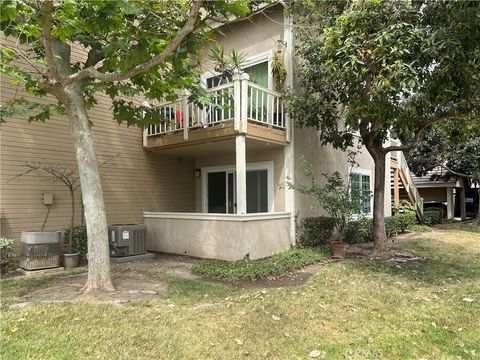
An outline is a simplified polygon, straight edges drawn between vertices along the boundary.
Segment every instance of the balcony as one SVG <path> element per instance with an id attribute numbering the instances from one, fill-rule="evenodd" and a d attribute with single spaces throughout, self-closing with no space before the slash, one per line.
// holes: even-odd
<path id="1" fill-rule="evenodd" d="M 149 150 L 164 149 L 231 139 L 239 135 L 243 135 L 247 138 L 287 145 L 289 141 L 289 123 L 286 119 L 281 94 L 258 85 L 250 81 L 248 74 L 239 74 L 234 76 L 232 82 L 207 90 L 210 99 L 208 104 L 201 106 L 188 102 L 188 95 L 184 94 L 177 102 L 161 104 L 155 108 L 160 114 L 164 120 L 158 124 L 150 125 L 144 130 L 143 141 L 144 149 Z"/>

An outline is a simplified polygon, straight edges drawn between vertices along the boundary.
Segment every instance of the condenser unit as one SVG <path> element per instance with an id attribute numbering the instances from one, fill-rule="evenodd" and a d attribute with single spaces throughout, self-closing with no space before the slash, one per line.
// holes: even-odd
<path id="1" fill-rule="evenodd" d="M 120 257 L 138 255 L 146 253 L 146 225 L 142 224 L 115 224 L 108 227 L 110 250 L 110 257 Z"/>
<path id="2" fill-rule="evenodd" d="M 21 242 L 20 265 L 21 268 L 27 270 L 35 270 L 59 267 L 60 265 L 60 245 L 61 235 L 60 231 L 23 231 L 21 234 Z"/>

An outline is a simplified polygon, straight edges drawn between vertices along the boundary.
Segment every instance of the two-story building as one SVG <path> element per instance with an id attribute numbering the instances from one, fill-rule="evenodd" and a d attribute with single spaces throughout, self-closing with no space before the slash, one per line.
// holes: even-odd
<path id="1" fill-rule="evenodd" d="M 177 102 L 156 105 L 169 120 L 142 130 L 120 126 L 112 120 L 110 100 L 105 96 L 98 96 L 98 105 L 88 113 L 95 125 L 92 129 L 99 163 L 110 160 L 100 169 L 108 219 L 110 223 L 145 222 L 148 226 L 148 250 L 222 259 L 261 258 L 286 249 L 295 243 L 297 225 L 300 218 L 322 214 L 321 209 L 311 209 L 312 199 L 281 187 L 287 177 L 301 183 L 306 180 L 299 158 L 304 155 L 318 173 L 339 171 L 346 176 L 351 172 L 364 189 L 373 190 L 373 161 L 365 149 L 357 158 L 358 168 L 349 170 L 346 153 L 320 144 L 316 130 L 295 128 L 284 108 L 281 93 L 277 91 L 272 73 L 272 60 L 275 53 L 282 57 L 287 74 L 286 87 L 293 87 L 296 82 L 295 32 L 281 4 L 269 7 L 245 20 L 224 25 L 217 39 L 227 52 L 234 49 L 245 56 L 241 73 L 227 78 L 215 72 L 215 65 L 205 57 L 202 67 L 202 84 L 213 99 L 209 105 L 201 107 L 188 102 L 187 96 L 181 96 Z M 1 169 L 2 211 L 1 216 L 2 236 L 18 239 L 21 231 L 39 229 L 50 209 L 45 229 L 63 229 L 69 224 L 69 196 L 63 185 L 29 177 L 23 177 L 9 182 L 28 160 L 55 163 L 75 161 L 67 121 L 63 116 L 56 116 L 46 123 L 29 124 L 23 119 L 13 119 L 1 126 Z M 2 79 L 2 99 L 11 98 L 18 90 L 9 86 L 9 79 Z M 54 203 L 49 210 L 42 202 L 44 192 L 54 193 Z M 390 191 L 390 169 L 386 173 L 386 194 Z M 386 199 L 385 210 L 390 215 L 390 199 Z M 372 205 L 367 203 L 364 210 L 371 215 Z M 81 223 L 81 214 L 76 220 Z"/>

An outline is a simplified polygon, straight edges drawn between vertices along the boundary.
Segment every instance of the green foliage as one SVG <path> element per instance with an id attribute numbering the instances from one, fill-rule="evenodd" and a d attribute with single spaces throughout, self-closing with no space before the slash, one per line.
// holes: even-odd
<path id="1" fill-rule="evenodd" d="M 314 246 L 324 246 L 328 245 L 332 236 L 335 225 L 335 220 L 329 217 L 311 217 L 302 219 L 300 226 L 299 233 L 298 244 L 303 247 Z"/>
<path id="2" fill-rule="evenodd" d="M 424 136 L 417 147 L 409 151 L 406 155 L 410 168 L 419 176 L 424 176 L 430 171 L 440 166 L 443 167 L 440 174 L 436 173 L 432 175 L 432 180 L 445 180 L 464 178 L 473 184 L 480 184 L 480 120 L 476 124 L 473 122 L 461 124 L 456 124 L 452 122 L 448 122 L 444 124 L 439 124 L 428 131 Z"/>
<path id="3" fill-rule="evenodd" d="M 327 251 L 316 248 L 299 248 L 288 250 L 268 258 L 257 260 L 247 260 L 249 259 L 234 261 L 212 260 L 205 260 L 193 266 L 193 271 L 195 274 L 215 277 L 235 279 L 247 279 L 254 280 L 271 276 L 279 276 L 287 274 L 293 270 L 298 269 L 310 264 L 321 261 L 329 256 Z"/>
<path id="4" fill-rule="evenodd" d="M 306 185 L 295 183 L 289 180 L 286 181 L 285 186 L 290 189 L 293 189 L 301 193 L 313 196 L 315 201 L 312 207 L 318 207 L 323 209 L 331 218 L 335 220 L 334 225 L 338 234 L 342 235 L 346 226 L 355 215 L 363 213 L 363 203 L 371 197 L 370 192 L 363 191 L 362 189 L 350 187 L 344 180 L 338 171 L 331 174 L 321 173 L 321 177 L 325 180 L 325 184 L 320 184 L 315 178 L 315 173 L 310 163 L 303 158 L 299 159 L 305 168 L 305 174 L 310 180 L 310 184 Z"/>
<path id="5" fill-rule="evenodd" d="M 8 239 L 0 236 L 0 273 L 3 274 L 16 269 L 18 266 L 18 262 L 15 257 L 13 250 L 13 246 L 14 240 Z"/>
<path id="6" fill-rule="evenodd" d="M 443 209 L 439 208 L 428 208 L 424 210 L 421 221 L 424 225 L 429 225 L 441 224 L 443 221 Z"/>
<path id="7" fill-rule="evenodd" d="M 74 227 L 71 248 L 72 253 L 80 252 L 80 260 L 86 260 L 86 256 L 88 252 L 87 239 L 87 229 L 85 225 L 79 225 Z M 65 239 L 68 239 L 70 234 L 70 228 L 66 228 L 64 233 Z"/>
<path id="8" fill-rule="evenodd" d="M 336 3 L 319 0 L 314 7 L 309 0 L 296 0 L 292 10 L 301 25 L 298 29 L 298 52 L 303 60 L 300 67 L 300 91 L 292 93 L 289 98 L 289 107 L 292 115 L 299 126 L 311 126 L 320 130 L 320 141 L 342 148 L 353 145 L 353 131 L 359 131 L 364 144 L 381 146 L 391 133 L 403 142 L 412 140 L 416 132 L 434 121 L 450 117 L 457 119 L 473 118 L 478 120 L 480 103 L 477 88 L 480 77 L 480 66 L 478 62 L 480 51 L 480 19 L 478 15 L 480 3 L 467 1 L 455 2 L 424 2 L 421 11 L 416 3 L 401 1 L 379 1 L 373 0 Z M 302 5 L 310 6 L 309 11 L 302 11 Z M 340 117 L 346 122 L 345 127 L 338 121 Z"/>
<path id="9" fill-rule="evenodd" d="M 271 72 L 274 78 L 276 87 L 276 91 L 280 92 L 284 90 L 284 87 L 287 76 L 287 72 L 281 55 L 279 52 L 275 52 L 272 57 L 271 64 Z"/>
<path id="10" fill-rule="evenodd" d="M 346 228 L 345 235 L 345 241 L 351 244 L 371 242 L 373 238 L 373 226 L 372 219 L 364 217 L 357 220 L 349 222 Z"/>
<path id="11" fill-rule="evenodd" d="M 51 36 L 56 49 L 64 49 L 60 57 L 67 65 L 62 73 L 74 74 L 88 67 L 95 67 L 101 74 L 125 74 L 164 52 L 186 23 L 192 3 L 186 0 L 155 0 L 139 1 L 135 0 L 101 1 L 82 0 L 74 1 L 54 1 L 51 9 L 46 1 L 31 5 L 24 1 L 3 0 L 0 9 L 1 16 L 0 27 L 6 36 L 17 39 L 17 44 L 2 47 L 0 66 L 0 72 L 12 78 L 12 86 L 24 87 L 28 94 L 36 96 L 46 95 L 45 79 L 51 80 L 52 71 L 44 71 L 47 60 L 42 34 L 47 21 L 51 16 Z M 198 73 L 199 51 L 214 31 L 208 24 L 207 18 L 225 21 L 232 17 L 243 17 L 258 5 L 256 1 L 236 0 L 232 1 L 205 1 L 194 25 L 194 30 L 186 36 L 162 62 L 133 76 L 127 81 L 102 81 L 86 78 L 79 84 L 87 107 L 95 105 L 95 92 L 102 91 L 112 99 L 115 119 L 120 123 L 143 126 L 163 121 L 160 117 L 144 119 L 142 110 L 135 99 L 140 93 L 151 101 L 176 98 L 176 90 L 194 88 L 198 83 Z M 19 97 L 16 102 L 5 103 L 0 112 L 0 122 L 11 117 L 26 116 L 31 121 L 45 121 L 50 117 L 53 107 Z M 71 44 L 82 48 L 88 55 L 83 60 L 70 57 Z M 20 65 L 19 60 L 29 62 L 28 66 Z M 61 105 L 58 111 L 65 111 Z"/>
<path id="12" fill-rule="evenodd" d="M 371 218 L 363 218 L 351 222 L 347 225 L 345 233 L 345 241 L 349 243 L 360 243 L 371 242 L 373 239 L 373 222 Z M 405 213 L 397 214 L 393 216 L 385 218 L 386 237 L 391 237 L 409 230 L 409 228 L 416 225 L 416 215 L 412 212 L 407 212 Z"/>
<path id="13" fill-rule="evenodd" d="M 407 228 L 408 231 L 417 232 L 427 232 L 432 231 L 432 228 L 429 226 L 421 224 L 416 224 L 412 225 L 409 225 Z"/>

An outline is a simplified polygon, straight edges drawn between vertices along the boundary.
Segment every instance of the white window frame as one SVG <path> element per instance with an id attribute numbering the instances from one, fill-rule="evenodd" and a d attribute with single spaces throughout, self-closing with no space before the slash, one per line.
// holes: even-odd
<path id="1" fill-rule="evenodd" d="M 370 191 L 371 195 L 370 200 L 370 211 L 371 212 L 367 213 L 362 212 L 361 214 L 357 214 L 357 218 L 361 217 L 362 216 L 373 217 L 373 205 L 374 183 L 372 173 L 372 171 L 367 169 L 359 168 L 354 168 L 350 170 L 348 175 L 349 187 L 351 186 L 351 180 L 350 178 L 351 174 L 365 175 L 369 176 L 370 182 Z"/>
<path id="2" fill-rule="evenodd" d="M 271 90 L 273 89 L 273 84 L 274 82 L 272 72 L 272 67 L 271 69 L 272 64 L 273 50 L 269 50 L 253 56 L 246 59 L 242 64 L 242 68 L 247 68 L 264 62 L 268 62 L 268 89 Z M 206 90 L 207 79 L 218 76 L 222 74 L 213 70 L 211 71 L 207 71 L 200 76 L 201 82 L 201 86 Z"/>
<path id="3" fill-rule="evenodd" d="M 246 171 L 259 170 L 267 170 L 267 192 L 268 206 L 267 213 L 273 212 L 274 206 L 274 165 L 272 160 L 267 162 L 247 163 L 246 166 Z M 233 171 L 235 173 L 236 169 L 236 165 L 224 165 L 220 166 L 202 167 L 201 170 L 202 196 L 202 209 L 203 213 L 208 213 L 208 173 L 219 172 L 229 172 Z M 264 214 L 263 212 L 258 214 Z"/>

